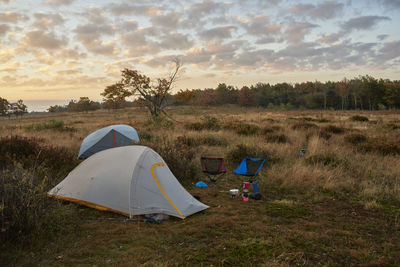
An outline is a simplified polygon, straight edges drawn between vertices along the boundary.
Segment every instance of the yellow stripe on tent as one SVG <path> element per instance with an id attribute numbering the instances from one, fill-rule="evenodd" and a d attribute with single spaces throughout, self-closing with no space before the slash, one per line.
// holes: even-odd
<path id="1" fill-rule="evenodd" d="M 167 194 L 161 185 L 154 173 L 154 168 L 155 168 L 159 166 L 164 166 L 165 164 L 161 162 L 162 163 L 156 163 L 151 166 L 151 172 L 154 179 L 161 190 L 167 199 L 175 209 L 181 216 L 183 220 L 185 217 L 183 215 L 172 201 Z"/>
<path id="2" fill-rule="evenodd" d="M 49 197 L 51 197 L 62 200 L 73 202 L 79 204 L 84 205 L 88 207 L 103 211 L 108 211 L 120 214 L 125 216 L 130 217 L 130 215 L 126 213 L 116 210 L 102 206 L 89 202 L 72 198 L 56 195 L 54 195 L 48 194 Z"/>

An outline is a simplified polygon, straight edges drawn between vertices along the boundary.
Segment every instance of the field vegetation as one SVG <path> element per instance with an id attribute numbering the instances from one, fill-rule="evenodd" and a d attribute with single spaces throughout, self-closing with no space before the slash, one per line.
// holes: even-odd
<path id="1" fill-rule="evenodd" d="M 174 266 L 181 265 L 246 266 L 329 265 L 395 265 L 400 263 L 400 124 L 398 111 L 273 111 L 260 108 L 246 108 L 231 105 L 218 107 L 170 107 L 167 111 L 176 121 L 162 119 L 150 120 L 144 108 L 132 108 L 112 111 L 98 110 L 85 113 L 67 112 L 0 120 L 0 245 L 0 263 L 14 265 L 91 265 Z M 46 192 L 63 179 L 80 162 L 76 158 L 82 140 L 92 131 L 112 124 L 129 124 L 138 130 L 142 145 L 149 146 L 159 153 L 185 188 L 211 208 L 182 220 L 173 218 L 161 223 L 127 222 L 119 215 L 95 210 L 72 203 L 47 198 Z M 231 173 L 245 156 L 266 158 L 266 163 L 257 177 L 262 200 L 242 202 L 240 198 L 232 199 L 226 191 L 233 188 L 239 188 L 246 179 Z M 210 183 L 201 172 L 200 156 L 224 157 L 229 172 L 216 183 Z M 209 184 L 209 188 L 196 188 L 195 183 L 202 180 Z M 300 158 L 299 149 L 306 149 L 306 156 Z"/>

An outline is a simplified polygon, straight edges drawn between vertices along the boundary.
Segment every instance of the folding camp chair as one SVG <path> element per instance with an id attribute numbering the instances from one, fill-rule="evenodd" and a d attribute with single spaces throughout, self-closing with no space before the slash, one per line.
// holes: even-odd
<path id="1" fill-rule="evenodd" d="M 263 158 L 255 158 L 245 157 L 235 171 L 232 173 L 245 176 L 254 177 L 258 174 L 266 160 Z M 251 182 L 255 179 L 250 178 L 249 181 Z"/>
<path id="2" fill-rule="evenodd" d="M 201 161 L 202 171 L 207 175 L 211 182 L 216 182 L 218 178 L 222 177 L 226 172 L 226 169 L 223 158 L 215 158 L 201 157 Z"/>

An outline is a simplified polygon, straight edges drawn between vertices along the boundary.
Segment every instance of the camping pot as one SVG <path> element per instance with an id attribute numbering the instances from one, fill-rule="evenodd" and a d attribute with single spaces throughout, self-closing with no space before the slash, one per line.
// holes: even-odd
<path id="1" fill-rule="evenodd" d="M 231 195 L 232 199 L 233 198 L 237 197 L 239 193 L 239 189 L 230 189 L 229 191 Z"/>
<path id="2" fill-rule="evenodd" d="M 253 189 L 253 193 L 258 193 L 259 192 L 258 183 L 257 181 L 253 181 L 252 184 Z"/>

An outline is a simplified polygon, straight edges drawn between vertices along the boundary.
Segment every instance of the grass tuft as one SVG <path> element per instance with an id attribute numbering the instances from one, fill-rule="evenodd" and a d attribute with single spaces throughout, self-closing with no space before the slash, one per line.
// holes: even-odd
<path id="1" fill-rule="evenodd" d="M 355 121 L 364 122 L 369 121 L 368 117 L 360 115 L 355 115 L 351 117 L 350 118 L 351 121 Z"/>

